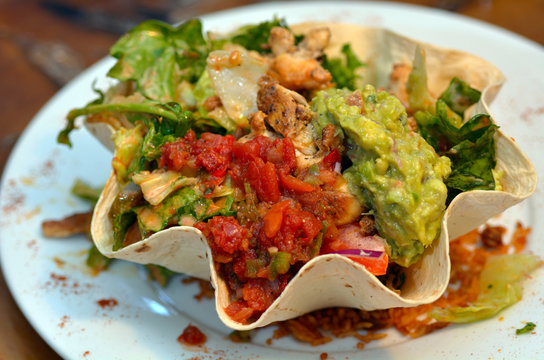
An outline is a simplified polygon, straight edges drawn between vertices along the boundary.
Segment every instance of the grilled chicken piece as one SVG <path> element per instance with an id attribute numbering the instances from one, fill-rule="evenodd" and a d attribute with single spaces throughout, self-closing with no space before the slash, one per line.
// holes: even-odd
<path id="1" fill-rule="evenodd" d="M 272 27 L 268 41 L 268 42 L 273 55 L 275 57 L 285 53 L 291 53 L 296 51 L 294 35 L 288 30 L 282 27 Z"/>
<path id="2" fill-rule="evenodd" d="M 315 59 L 323 55 L 323 51 L 328 45 L 330 41 L 331 35 L 330 29 L 327 27 L 323 27 L 319 28 L 315 28 L 309 31 L 305 36 L 302 42 L 300 44 L 298 48 L 306 52 L 308 56 Z"/>
<path id="3" fill-rule="evenodd" d="M 296 150 L 297 166 L 303 169 L 321 161 L 326 154 L 336 147 L 341 147 L 341 140 L 337 137 L 335 126 L 326 127 L 323 132 L 324 143 L 319 151 L 314 137 L 315 131 L 311 122 L 313 114 L 306 100 L 299 94 L 280 85 L 272 78 L 265 76 L 259 80 L 259 90 L 257 98 L 257 102 L 260 112 L 253 115 L 251 119 L 252 131 L 258 133 L 263 131 L 261 121 L 269 124 L 275 132 L 291 139 Z M 358 219 L 363 210 L 358 200 L 350 193 L 345 180 L 339 179 L 336 184 L 323 192 L 323 198 L 316 199 L 312 194 L 301 195 L 300 201 L 310 209 L 326 213 L 327 217 L 332 218 L 339 224 L 347 224 Z"/>
<path id="4" fill-rule="evenodd" d="M 269 45 L 275 58 L 271 62 L 270 72 L 279 80 L 280 84 L 291 90 L 317 90 L 330 87 L 332 78 L 331 74 L 321 66 L 321 65 L 315 58 L 321 55 L 324 49 L 328 44 L 330 36 L 330 31 L 326 28 L 315 29 L 305 36 L 305 38 L 299 46 L 294 46 L 294 36 L 289 30 L 280 27 L 276 27 L 271 30 L 271 34 L 269 38 Z"/>
<path id="5" fill-rule="evenodd" d="M 314 59 L 301 58 L 289 53 L 285 53 L 275 58 L 271 66 L 271 70 L 277 77 L 282 85 L 292 90 L 319 90 L 328 88 L 332 86 L 331 82 L 332 78 L 331 74 L 326 70 Z"/>
<path id="6" fill-rule="evenodd" d="M 295 40 L 293 34 L 285 28 L 281 27 L 272 27 L 268 42 L 272 52 L 275 57 L 285 53 L 290 53 L 301 57 L 315 59 L 321 56 L 324 50 L 328 45 L 330 40 L 331 34 L 330 29 L 326 27 L 314 28 L 307 33 L 301 43 L 297 46 L 295 46 Z"/>
<path id="7" fill-rule="evenodd" d="M 278 133 L 286 137 L 290 138 L 293 142 L 295 149 L 305 155 L 314 155 L 317 149 L 314 143 L 314 132 L 313 127 L 310 122 L 312 120 L 313 114 L 306 100 L 299 94 L 280 85 L 272 77 L 266 76 L 259 80 L 259 89 L 257 97 L 257 103 L 258 109 L 267 115 L 265 121 Z"/>
<path id="8" fill-rule="evenodd" d="M 345 181 L 339 181 L 339 184 L 330 189 L 325 189 L 321 194 L 322 196 L 316 201 L 315 197 L 310 193 L 301 194 L 297 196 L 304 209 L 311 212 L 325 214 L 327 218 L 332 219 L 337 226 L 351 223 L 357 220 L 366 209 L 364 207 L 350 192 Z"/>
<path id="9" fill-rule="evenodd" d="M 335 125 L 331 124 L 327 124 L 322 131 L 321 141 L 318 145 L 321 151 L 327 153 L 337 148 L 339 152 L 342 153 L 344 149 L 343 143 L 343 139 L 341 138 L 340 133 Z"/>

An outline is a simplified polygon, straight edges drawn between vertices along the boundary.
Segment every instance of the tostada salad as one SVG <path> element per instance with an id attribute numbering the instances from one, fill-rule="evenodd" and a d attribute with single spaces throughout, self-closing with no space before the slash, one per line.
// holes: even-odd
<path id="1" fill-rule="evenodd" d="M 217 310 L 222 322 L 235 329 L 250 329 L 329 306 L 347 306 L 370 310 L 432 303 L 445 291 L 449 278 L 448 240 L 465 233 L 533 193 L 537 177 L 529 160 L 511 139 L 502 134 L 486 109 L 504 80 L 499 70 L 484 60 L 468 54 L 420 43 L 384 30 L 337 23 L 308 23 L 289 26 L 282 20 L 275 20 L 242 27 L 227 34 L 204 34 L 198 19 L 175 26 L 148 20 L 124 35 L 110 50 L 116 62 L 107 75 L 117 81 L 94 101 L 69 113 L 67 126 L 59 135 L 59 142 L 70 144 L 69 136 L 78 117 L 85 116 L 85 124 L 113 153 L 112 172 L 96 206 L 92 221 L 92 238 L 99 251 L 106 256 L 160 266 L 213 281 Z"/>

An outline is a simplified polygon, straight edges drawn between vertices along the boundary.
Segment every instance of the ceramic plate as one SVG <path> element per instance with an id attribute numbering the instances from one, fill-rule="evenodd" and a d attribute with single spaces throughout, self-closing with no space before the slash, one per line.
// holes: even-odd
<path id="1" fill-rule="evenodd" d="M 357 350 L 355 339 L 336 340 L 321 347 L 311 347 L 286 338 L 265 344 L 272 334 L 272 329 L 260 330 L 249 344 L 234 344 L 225 338 L 230 331 L 220 323 L 212 300 L 195 301 L 193 297 L 198 291 L 197 285 L 181 285 L 181 277 L 175 278 L 165 290 L 159 289 L 147 280 L 140 267 L 117 261 L 109 270 L 93 278 L 85 268 L 85 252 L 90 244 L 83 236 L 60 240 L 41 237 L 40 224 L 44 219 L 57 218 L 88 209 L 88 205 L 70 195 L 69 190 L 75 179 L 80 178 L 96 186 L 103 185 L 108 175 L 111 155 L 85 130 L 75 131 L 73 138 L 74 147 L 70 149 L 55 143 L 56 134 L 63 127 L 65 115 L 71 108 L 81 106 L 95 97 L 90 86 L 96 78 L 99 86 L 107 86 L 105 74 L 114 61 L 105 59 L 83 73 L 58 93 L 37 115 L 18 142 L 5 169 L 1 185 L 0 210 L 1 261 L 6 281 L 22 311 L 41 336 L 63 357 L 69 359 L 254 359 L 283 358 L 316 359 L 325 351 L 330 358 L 432 359 L 466 358 L 471 355 L 480 358 L 544 358 L 544 269 L 537 270 L 526 283 L 523 300 L 492 319 L 468 325 L 454 325 L 415 340 L 402 337 L 392 330 L 385 339 L 368 344 L 362 352 Z M 441 11 L 389 3 L 298 2 L 294 3 L 268 3 L 221 12 L 204 17 L 206 30 L 228 30 L 242 24 L 270 19 L 274 15 L 286 18 L 289 23 L 311 20 L 336 20 L 370 26 L 382 26 L 418 40 L 470 52 L 491 61 L 505 73 L 507 81 L 491 108 L 497 123 L 516 140 L 533 161 L 540 176 L 544 175 L 544 85 L 544 51 L 541 46 L 494 26 Z M 528 249 L 544 258 L 544 223 L 537 220 L 544 216 L 543 190 L 540 184 L 534 196 L 494 221 L 511 226 L 517 219 L 532 228 Z M 176 340 L 188 323 L 197 325 L 209 338 L 201 350 L 184 348 Z M 534 334 L 515 336 L 515 329 L 521 327 L 526 320 L 537 324 Z M 105 299 L 116 299 L 117 306 L 102 308 L 98 302 Z"/>

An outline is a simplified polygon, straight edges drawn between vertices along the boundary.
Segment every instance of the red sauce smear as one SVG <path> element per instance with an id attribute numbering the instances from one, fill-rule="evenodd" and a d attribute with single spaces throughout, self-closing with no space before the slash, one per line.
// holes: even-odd
<path id="1" fill-rule="evenodd" d="M 109 299 L 102 299 L 97 301 L 97 304 L 102 308 L 108 308 L 112 309 L 114 307 L 118 305 L 118 301 L 115 299 L 111 298 Z"/>
<path id="2" fill-rule="evenodd" d="M 58 275 L 54 273 L 51 273 L 50 276 L 51 279 L 58 281 L 66 281 L 67 279 L 67 277 L 63 275 Z"/>
<path id="3" fill-rule="evenodd" d="M 207 338 L 205 334 L 200 331 L 196 326 L 189 324 L 184 330 L 182 334 L 176 339 L 180 344 L 194 346 L 202 345 L 206 342 Z"/>

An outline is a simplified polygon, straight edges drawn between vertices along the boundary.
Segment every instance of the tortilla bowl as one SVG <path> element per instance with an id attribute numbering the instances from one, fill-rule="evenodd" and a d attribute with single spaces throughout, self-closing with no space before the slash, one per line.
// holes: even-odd
<path id="1" fill-rule="evenodd" d="M 537 178 L 533 165 L 517 145 L 498 130 L 495 137 L 497 165 L 502 191 L 470 191 L 459 194 L 449 205 L 443 218 L 440 236 L 425 252 L 420 261 L 406 270 L 406 281 L 400 292 L 392 291 L 362 266 L 341 255 L 331 254 L 317 256 L 303 266 L 282 293 L 256 321 L 245 325 L 234 321 L 224 312 L 230 301 L 230 295 L 226 284 L 217 273 L 206 239 L 198 229 L 185 226 L 176 226 L 161 231 L 143 240 L 116 251 L 112 251 L 113 239 L 112 225 L 108 213 L 120 187 L 112 172 L 95 208 L 91 228 L 92 238 L 100 252 L 108 257 L 123 259 L 144 264 L 152 263 L 203 279 L 210 279 L 215 288 L 216 306 L 219 316 L 225 325 L 235 330 L 248 330 L 295 317 L 320 308 L 339 306 L 351 307 L 367 310 L 414 306 L 432 302 L 441 296 L 448 284 L 450 275 L 449 240 L 461 235 L 484 223 L 488 219 L 530 196 L 535 190 Z M 447 87 L 452 77 L 457 76 L 483 92 L 482 96 L 474 111 L 489 113 L 488 106 L 505 80 L 500 71 L 486 61 L 471 55 L 416 42 L 386 30 L 334 23 L 309 23 L 293 26 L 294 31 L 302 33 L 318 26 L 329 26 L 332 33 L 330 45 L 326 51 L 329 56 L 337 55 L 342 44 L 349 41 L 355 53 L 368 64 L 361 75 L 378 88 L 386 85 L 393 65 L 398 63 L 411 64 L 416 46 L 421 46 L 426 54 L 429 90 L 437 95 Z M 106 131 L 96 131 L 98 138 L 105 144 L 111 144 L 111 128 Z"/>

